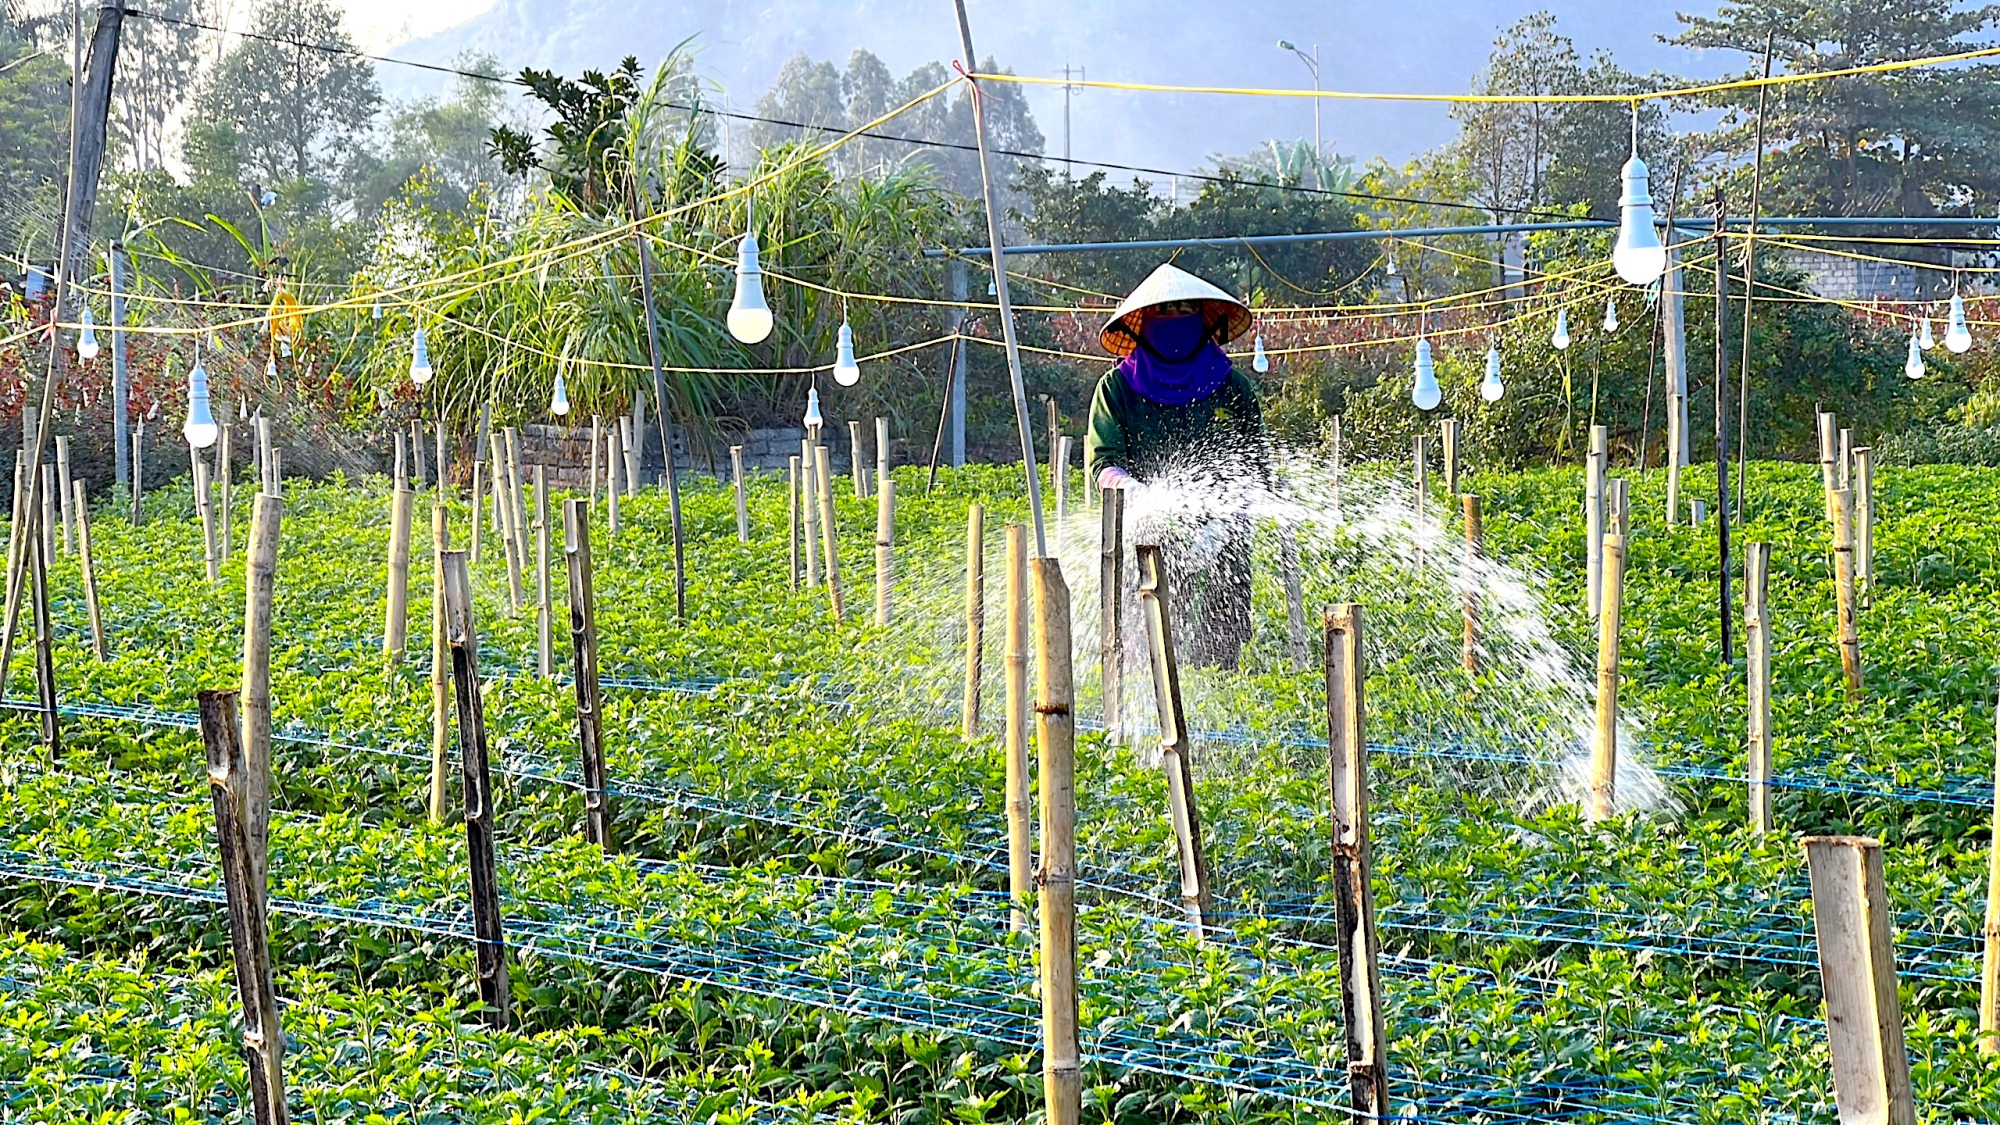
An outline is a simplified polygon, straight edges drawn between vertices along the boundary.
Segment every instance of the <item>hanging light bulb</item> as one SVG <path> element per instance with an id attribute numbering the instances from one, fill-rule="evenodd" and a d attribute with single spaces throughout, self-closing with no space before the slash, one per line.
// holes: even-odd
<path id="1" fill-rule="evenodd" d="M 854 354 L 853 335 L 850 325 L 844 319 L 838 331 L 837 355 L 832 374 L 837 384 L 844 387 L 854 386 L 860 381 L 861 373 Z"/>
<path id="2" fill-rule="evenodd" d="M 1962 354 L 1971 348 L 1972 341 L 1967 322 L 1962 297 L 1955 292 L 1950 301 L 1948 326 L 1944 340 L 1946 348 L 1955 354 Z"/>
<path id="3" fill-rule="evenodd" d="M 806 410 L 802 420 L 803 425 L 810 431 L 817 430 L 823 423 L 823 417 L 821 413 L 818 393 L 816 384 L 810 387 Z"/>
<path id="4" fill-rule="evenodd" d="M 1922 353 L 1919 337 L 1917 333 L 1913 332 L 1910 338 L 1904 372 L 1907 377 L 1914 380 L 1923 377 L 1926 372 L 1926 366 Z"/>
<path id="5" fill-rule="evenodd" d="M 86 304 L 80 308 L 80 330 L 76 351 L 80 360 L 87 362 L 93 360 L 101 350 L 94 331 L 94 320 L 90 307 Z"/>
<path id="6" fill-rule="evenodd" d="M 267 359 L 267 365 L 265 375 L 268 381 L 275 382 L 278 376 L 275 357 Z"/>
<path id="7" fill-rule="evenodd" d="M 766 302 L 762 284 L 757 242 L 753 231 L 747 231 L 740 244 L 734 300 L 727 315 L 727 326 L 732 336 L 743 344 L 756 344 L 768 338 L 773 326 L 773 315 Z"/>
<path id="8" fill-rule="evenodd" d="M 382 304 L 378 301 L 372 305 L 372 319 L 381 320 L 384 314 Z"/>
<path id="9" fill-rule="evenodd" d="M 1935 344 L 1932 319 L 1928 314 L 1921 319 L 1918 334 L 1920 347 L 1925 351 L 1932 350 Z"/>
<path id="10" fill-rule="evenodd" d="M 1391 277 L 1397 276 L 1398 272 L 1395 257 L 1391 254 L 1387 257 L 1386 272 L 1386 276 Z"/>
<path id="11" fill-rule="evenodd" d="M 1254 347 L 1254 354 L 1252 364 L 1253 370 L 1260 374 L 1268 372 L 1271 365 L 1265 349 L 1261 334 L 1255 336 Z"/>
<path id="12" fill-rule="evenodd" d="M 567 394 L 566 383 L 562 374 L 559 370 L 556 375 L 550 407 L 550 412 L 558 417 L 565 416 L 570 413 L 571 405 Z"/>
<path id="13" fill-rule="evenodd" d="M 205 449 L 216 443 L 220 432 L 211 410 L 208 374 L 198 359 L 189 375 L 189 407 L 183 430 L 183 437 L 192 449 Z"/>
<path id="14" fill-rule="evenodd" d="M 280 353 L 283 357 L 290 358 L 293 354 L 291 346 L 288 339 L 281 338 L 279 342 Z"/>
<path id="15" fill-rule="evenodd" d="M 1415 364 L 1415 379 L 1410 400 L 1420 409 L 1428 411 L 1437 407 L 1441 401 L 1441 391 L 1435 377 L 1431 347 L 1427 339 L 1421 338 L 1416 343 Z"/>
<path id="16" fill-rule="evenodd" d="M 1492 346 L 1487 354 L 1485 375 L 1480 387 L 1480 393 L 1483 400 L 1490 403 L 1499 401 L 1504 395 L 1505 387 L 1501 377 L 1501 357 L 1497 346 Z"/>
<path id="17" fill-rule="evenodd" d="M 1560 308 L 1558 312 L 1556 324 L 1550 339 L 1551 345 L 1558 351 L 1567 349 L 1571 343 L 1571 337 L 1568 329 L 1566 308 Z"/>
<path id="18" fill-rule="evenodd" d="M 1637 110 L 1634 106 L 1634 142 L 1632 155 L 1622 168 L 1623 190 L 1619 203 L 1621 212 L 1620 229 L 1613 249 L 1613 264 L 1619 275 L 1630 284 L 1644 285 L 1661 276 L 1666 267 L 1666 252 L 1656 233 L 1646 165 L 1637 154 Z"/>
<path id="19" fill-rule="evenodd" d="M 998 292 L 997 287 L 997 277 L 989 277 L 988 296 L 997 296 Z"/>
<path id="20" fill-rule="evenodd" d="M 1620 326 L 1615 303 L 1615 298 L 1607 297 L 1603 325 L 1603 329 L 1607 332 L 1616 332 Z"/>
<path id="21" fill-rule="evenodd" d="M 434 372 L 428 352 L 425 331 L 418 327 L 413 335 L 411 364 L 409 371 L 410 378 L 415 385 L 422 387 L 430 381 Z"/>

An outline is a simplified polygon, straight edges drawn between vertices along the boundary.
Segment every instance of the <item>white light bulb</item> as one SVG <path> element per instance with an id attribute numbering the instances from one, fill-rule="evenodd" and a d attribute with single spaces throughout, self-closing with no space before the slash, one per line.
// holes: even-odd
<path id="1" fill-rule="evenodd" d="M 1606 332 L 1616 332 L 1620 326 L 1614 298 L 1607 297 L 1603 327 Z"/>
<path id="2" fill-rule="evenodd" d="M 93 315 L 87 304 L 80 309 L 80 331 L 76 351 L 79 358 L 86 362 L 93 360 L 99 353 L 100 347 L 95 334 Z"/>
<path id="3" fill-rule="evenodd" d="M 206 449 L 217 441 L 220 431 L 211 411 L 208 375 L 204 367 L 197 361 L 189 376 L 189 407 L 183 430 L 184 438 L 192 449 Z"/>
<path id="4" fill-rule="evenodd" d="M 1480 386 L 1480 393 L 1483 400 L 1490 403 L 1499 401 L 1504 395 L 1505 387 L 1501 377 L 1501 358 L 1498 348 L 1495 346 L 1490 348 L 1486 358 L 1485 376 Z"/>
<path id="5" fill-rule="evenodd" d="M 566 383 L 562 374 L 558 372 L 556 376 L 550 406 L 550 412 L 557 416 L 565 416 L 570 413 L 571 407 L 566 388 Z"/>
<path id="6" fill-rule="evenodd" d="M 1571 337 L 1568 329 L 1566 308 L 1558 309 L 1558 315 L 1555 327 L 1550 339 L 1551 345 L 1559 351 L 1567 349 L 1571 343 Z"/>
<path id="7" fill-rule="evenodd" d="M 1254 354 L 1252 364 L 1253 370 L 1260 374 L 1268 372 L 1270 366 L 1270 362 L 1265 350 L 1264 343 L 1260 333 L 1255 337 L 1254 346 Z"/>
<path id="8" fill-rule="evenodd" d="M 1441 391 L 1435 377 L 1431 348 L 1428 340 L 1419 338 L 1416 345 L 1415 362 L 1415 379 L 1410 400 L 1420 409 L 1428 411 L 1437 407 L 1441 401 Z"/>
<path id="9" fill-rule="evenodd" d="M 766 302 L 762 285 L 758 246 L 753 231 L 743 237 L 739 250 L 735 295 L 727 317 L 727 327 L 733 337 L 743 344 L 756 344 L 768 337 L 773 327 L 773 315 Z"/>
<path id="10" fill-rule="evenodd" d="M 382 306 L 379 301 L 373 304 L 372 309 L 372 318 L 376 320 L 382 319 L 384 314 Z"/>
<path id="11" fill-rule="evenodd" d="M 1391 255 L 1387 257 L 1386 270 L 1386 276 L 1393 277 L 1397 276 L 1398 273 L 1395 256 Z"/>
<path id="12" fill-rule="evenodd" d="M 1920 322 L 1918 333 L 1920 347 L 1926 351 L 1933 349 L 1935 345 L 1932 318 L 1927 315 Z"/>
<path id="13" fill-rule="evenodd" d="M 1910 339 L 1904 372 L 1907 377 L 1914 380 L 1923 377 L 1926 371 L 1926 365 L 1922 355 L 1920 340 L 1914 331 Z"/>
<path id="14" fill-rule="evenodd" d="M 288 339 L 281 338 L 279 342 L 280 354 L 284 357 L 288 358 L 292 356 L 292 349 Z"/>
<path id="15" fill-rule="evenodd" d="M 802 420 L 803 425 L 809 430 L 815 430 L 823 424 L 823 417 L 821 413 L 818 393 L 816 385 L 810 387 L 806 410 Z"/>
<path id="16" fill-rule="evenodd" d="M 856 385 L 862 377 L 854 352 L 852 327 L 844 320 L 838 331 L 837 356 L 833 371 L 835 382 L 844 388 Z"/>
<path id="17" fill-rule="evenodd" d="M 267 359 L 267 367 L 265 373 L 267 380 L 274 382 L 277 378 L 277 369 L 274 357 Z"/>
<path id="18" fill-rule="evenodd" d="M 1644 285 L 1661 276 L 1666 267 L 1666 252 L 1655 231 L 1652 203 L 1648 187 L 1648 169 L 1635 151 L 1623 167 L 1623 193 L 1620 200 L 1621 217 L 1619 232 L 1613 249 L 1613 264 L 1619 275 L 1630 284 Z"/>
<path id="19" fill-rule="evenodd" d="M 1950 300 L 1949 321 L 1944 340 L 1947 349 L 1956 354 L 1962 354 L 1972 346 L 1972 340 L 1967 323 L 1962 297 L 1955 293 Z"/>
<path id="20" fill-rule="evenodd" d="M 426 336 L 423 329 L 417 328 L 413 336 L 411 363 L 409 373 L 412 382 L 419 387 L 425 386 L 435 373 L 428 353 Z"/>

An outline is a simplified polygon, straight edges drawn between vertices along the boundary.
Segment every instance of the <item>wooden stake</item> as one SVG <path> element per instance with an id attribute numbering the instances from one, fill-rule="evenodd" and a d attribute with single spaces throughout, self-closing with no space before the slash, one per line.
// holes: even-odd
<path id="1" fill-rule="evenodd" d="M 820 489 L 820 527 L 825 555 L 824 562 L 832 615 L 837 622 L 844 618 L 844 601 L 840 577 L 837 538 L 838 529 L 831 480 L 829 449 L 820 445 L 816 450 L 816 466 Z"/>
<path id="2" fill-rule="evenodd" d="M 1379 949 L 1373 900 L 1364 685 L 1366 669 L 1362 608 L 1349 602 L 1331 607 L 1325 617 L 1325 659 L 1333 822 L 1333 871 L 1336 902 L 1337 950 L 1342 978 L 1341 993 L 1351 1100 L 1350 1121 L 1358 1123 L 1390 1120 L 1387 1094 L 1386 1027 L 1379 976 Z"/>
<path id="3" fill-rule="evenodd" d="M 1605 532 L 1605 489 L 1608 430 L 1602 426 L 1591 426 L 1589 433 L 1589 449 L 1586 457 L 1585 514 L 1587 585 L 1587 614 L 1593 621 L 1600 615 L 1603 564 L 1602 545 Z"/>
<path id="4" fill-rule="evenodd" d="M 1044 1035 L 1044 1079 L 1047 1125 L 1079 1125 L 1081 1091 L 1077 1028 L 1075 884 L 1074 695 L 1071 662 L 1070 597 L 1056 558 L 1036 559 L 1034 594 L 1038 632 L 1040 773 L 1042 848 L 1040 869 L 1041 983 Z"/>
<path id="5" fill-rule="evenodd" d="M 1199 940 L 1205 936 L 1206 916 L 1211 910 L 1209 881 L 1202 846 L 1199 815 L 1191 773 L 1189 741 L 1179 681 L 1177 661 L 1169 615 L 1170 595 L 1169 580 L 1159 546 L 1142 544 L 1135 547 L 1139 594 L 1147 638 L 1160 734 L 1161 767 L 1166 784 L 1169 814 L 1179 860 L 1182 905 L 1192 933 Z"/>
<path id="6" fill-rule="evenodd" d="M 1842 1125 L 1915 1125 L 1916 1119 L 1897 988 L 1891 921 L 1885 890 L 1881 844 L 1872 838 L 1845 836 L 1811 836 L 1803 841 L 1808 865 L 1838 1115 Z"/>
<path id="7" fill-rule="evenodd" d="M 1006 812 L 1009 846 L 1010 894 L 1013 904 L 1012 927 L 1016 932 L 1027 932 L 1029 921 L 1025 906 L 1033 888 L 1028 716 L 1030 705 L 1028 676 L 1029 622 L 1029 571 L 1027 527 L 1011 523 L 1005 530 L 1007 636 L 1005 677 L 1006 717 L 1003 748 L 1006 755 Z"/>
<path id="8" fill-rule="evenodd" d="M 1306 628 L 1301 567 L 1297 541 L 1291 529 L 1280 523 L 1278 529 L 1280 556 L 1279 562 L 1280 576 L 1285 598 L 1288 651 L 1293 666 L 1304 668 L 1310 657 Z"/>
<path id="9" fill-rule="evenodd" d="M 492 512 L 507 570 L 510 611 L 519 613 L 524 596 L 521 574 L 521 555 L 518 538 L 512 525 L 513 505 L 508 494 L 504 434 L 496 429 L 489 434 L 492 487 Z"/>
<path id="10" fill-rule="evenodd" d="M 794 592 L 800 588 L 800 523 L 801 467 L 800 458 L 796 455 L 788 457 L 788 566 L 789 586 Z"/>
<path id="11" fill-rule="evenodd" d="M 1605 521 L 1608 532 L 1630 540 L 1630 518 L 1628 481 L 1623 478 L 1608 478 L 1605 483 Z"/>
<path id="12" fill-rule="evenodd" d="M 742 543 L 749 543 L 749 523 L 743 461 L 743 446 L 734 444 L 730 449 L 738 541 Z"/>
<path id="13" fill-rule="evenodd" d="M 1056 438 L 1053 451 L 1052 472 L 1057 518 L 1059 522 L 1066 516 L 1067 504 L 1068 465 L 1070 458 L 1070 436 L 1061 435 Z"/>
<path id="14" fill-rule="evenodd" d="M 386 610 L 383 639 L 383 653 L 386 661 L 392 665 L 400 661 L 407 645 L 408 615 L 407 609 L 413 495 L 406 478 L 398 477 L 392 493 L 391 522 L 388 553 Z"/>
<path id="15" fill-rule="evenodd" d="M 94 570 L 94 561 L 85 481 L 78 479 L 72 482 L 71 502 L 74 512 L 81 567 L 94 656 L 101 662 L 108 659 L 102 616 Z"/>
<path id="16" fill-rule="evenodd" d="M 267 890 L 263 881 L 267 866 L 264 841 L 252 831 L 251 793 L 269 791 L 268 774 L 259 779 L 240 737 L 235 690 L 204 690 L 197 697 L 229 919 L 234 969 L 243 1010 L 242 1042 L 248 1061 L 249 1095 L 253 1120 L 259 1125 L 286 1125 L 289 1116 L 281 1068 L 285 1045 L 275 990 L 264 912 Z"/>
<path id="17" fill-rule="evenodd" d="M 1996 757 L 1993 829 L 1989 843 L 1989 875 L 1983 934 L 1984 942 L 1979 1022 L 1980 1032 L 1978 1051 L 1985 1056 L 2000 1054 L 2000 707 L 1996 707 Z"/>
<path id="18" fill-rule="evenodd" d="M 537 637 L 538 671 L 543 679 L 553 679 L 551 578 L 549 564 L 550 516 L 546 465 L 537 464 L 533 468 L 533 486 L 535 495 L 534 544 L 537 597 Z"/>
<path id="19" fill-rule="evenodd" d="M 447 637 L 452 661 L 475 940 L 477 982 L 488 1026 L 503 1030 L 508 1026 L 509 997 L 494 839 L 494 818 L 488 752 L 478 674 L 471 585 L 464 553 L 447 551 L 445 567 Z"/>
<path id="20" fill-rule="evenodd" d="M 596 502 L 599 483 L 599 466 L 603 439 L 602 434 L 603 429 L 601 416 L 593 415 L 591 424 L 590 461 L 588 472 L 589 486 L 588 496 L 593 508 Z"/>
<path id="21" fill-rule="evenodd" d="M 968 506 L 966 557 L 966 666 L 961 721 L 962 737 L 968 742 L 977 737 L 980 723 L 983 680 L 984 579 L 983 507 L 976 502 Z"/>
<path id="22" fill-rule="evenodd" d="M 623 457 L 623 483 L 627 499 L 637 499 L 642 473 L 643 443 L 643 418 L 639 415 L 643 407 L 643 398 L 635 398 L 633 415 L 620 417 L 623 436 L 620 447 Z"/>
<path id="23" fill-rule="evenodd" d="M 58 529 L 62 522 L 56 493 L 55 468 L 54 462 L 44 462 L 37 486 L 43 515 L 39 525 L 42 535 L 44 564 L 50 563 L 56 556 L 58 545 Z M 213 558 L 212 537 L 210 533 L 209 538 L 209 556 Z M 212 499 L 205 491 L 202 498 L 212 504 Z"/>
<path id="24" fill-rule="evenodd" d="M 878 627 L 891 624 L 894 569 L 894 512 L 895 490 L 893 480 L 879 480 L 877 494 L 878 506 L 876 534 L 875 623 Z"/>
<path id="25" fill-rule="evenodd" d="M 57 692 L 53 661 L 53 631 L 47 573 L 48 558 L 54 553 L 48 541 L 53 535 L 33 536 L 32 607 L 34 612 L 36 673 L 43 745 L 50 761 L 60 761 L 61 745 Z M 52 467 L 43 465 L 41 485 L 45 493 L 53 491 Z M 44 512 L 44 528 L 50 527 L 51 513 Z"/>
<path id="26" fill-rule="evenodd" d="M 855 499 L 864 499 L 869 495 L 866 466 L 862 454 L 861 431 L 859 421 L 851 420 L 847 422 L 850 439 L 850 459 Z"/>
<path id="27" fill-rule="evenodd" d="M 220 559 L 226 563 L 231 553 L 233 544 L 233 425 L 225 421 L 220 427 L 217 471 L 220 487 L 220 519 L 219 523 Z"/>
<path id="28" fill-rule="evenodd" d="M 817 458 L 814 444 L 809 440 L 801 440 L 801 505 L 803 533 L 802 543 L 805 565 L 804 570 L 808 588 L 816 588 L 820 582 L 820 554 L 818 524 L 819 500 Z"/>
<path id="29" fill-rule="evenodd" d="M 60 488 L 58 499 L 61 516 L 61 551 L 65 556 L 75 551 L 74 513 L 71 508 L 72 484 L 70 441 L 69 436 L 59 435 L 55 437 L 57 463 L 57 478 Z"/>
<path id="30" fill-rule="evenodd" d="M 1768 570 L 1771 551 L 1770 543 L 1754 542 L 1747 545 L 1745 568 L 1745 613 L 1747 708 L 1747 745 L 1746 750 L 1749 820 L 1753 832 L 1762 836 L 1772 830 L 1770 706 L 1771 634 L 1768 606 Z"/>
<path id="31" fill-rule="evenodd" d="M 427 477 L 424 448 L 425 444 L 421 421 L 413 419 L 410 424 L 410 443 L 413 479 L 412 484 L 413 489 L 422 487 Z"/>
<path id="32" fill-rule="evenodd" d="M 889 420 L 885 417 L 878 416 L 874 419 L 875 427 L 876 478 L 878 486 L 891 480 L 891 450 L 889 434 Z"/>
<path id="33" fill-rule="evenodd" d="M 1481 639 L 1480 630 L 1480 590 L 1483 584 L 1481 565 L 1483 558 L 1483 521 L 1480 497 L 1474 494 L 1465 494 L 1461 498 L 1465 540 L 1463 615 L 1462 666 L 1467 673 L 1476 676 L 1480 670 Z"/>
<path id="34" fill-rule="evenodd" d="M 1121 644 L 1123 633 L 1123 517 L 1125 496 L 1123 488 L 1104 489 L 1100 511 L 1100 627 L 1099 650 L 1102 712 L 1108 740 L 1115 746 L 1124 742 L 1122 677 L 1123 667 Z"/>
<path id="35" fill-rule="evenodd" d="M 131 500 L 129 522 L 136 527 L 143 522 L 143 455 L 144 422 L 141 420 L 134 423 L 131 437 L 132 441 L 131 460 Z"/>
<path id="36" fill-rule="evenodd" d="M 620 510 L 620 475 L 623 464 L 623 455 L 621 447 L 621 424 L 614 424 L 608 432 L 606 454 L 607 473 L 606 482 L 606 500 L 608 512 L 608 532 L 615 539 L 621 530 Z"/>
<path id="37" fill-rule="evenodd" d="M 260 414 L 256 420 L 256 426 L 260 456 L 259 464 L 264 492 L 277 496 L 281 495 L 279 472 L 270 420 Z"/>
<path id="38" fill-rule="evenodd" d="M 1706 505 L 1704 500 L 1700 498 L 1691 498 L 1689 502 L 1691 526 L 1699 527 L 1705 520 L 1706 516 Z"/>
<path id="39" fill-rule="evenodd" d="M 1860 447 L 1852 450 L 1853 466 L 1855 565 L 1857 588 L 1862 606 L 1872 604 L 1872 590 L 1874 582 L 1873 547 L 1874 516 L 1872 454 L 1871 447 Z"/>
<path id="40" fill-rule="evenodd" d="M 1418 434 L 1413 440 L 1412 483 L 1412 509 L 1415 526 L 1420 531 L 1424 528 L 1427 516 L 1427 438 Z"/>
<path id="41" fill-rule="evenodd" d="M 613 849 L 608 791 L 608 774 L 604 753 L 592 565 L 589 530 L 589 504 L 583 500 L 571 500 L 564 503 L 565 548 L 579 744 L 583 782 L 586 839 L 610 853 Z"/>
<path id="42" fill-rule="evenodd" d="M 1619 535 L 1606 535 L 1602 543 L 1603 583 L 1600 608 L 1596 711 L 1591 764 L 1590 805 L 1586 819 L 1594 823 L 1610 819 L 1615 814 L 1618 743 L 1619 638 L 1622 612 L 1622 591 L 1625 557 L 1625 540 Z"/>
<path id="43" fill-rule="evenodd" d="M 1852 429 L 1843 427 L 1838 430 L 1837 453 L 1837 467 L 1836 480 L 1838 488 L 1851 488 L 1851 469 Z"/>
<path id="44" fill-rule="evenodd" d="M 485 461 L 477 456 L 475 451 L 471 474 L 470 514 L 469 525 L 470 536 L 469 565 L 476 567 L 481 559 L 482 523 L 481 511 L 485 471 Z"/>
<path id="45" fill-rule="evenodd" d="M 528 570 L 529 539 L 531 532 L 529 524 L 529 511 L 520 449 L 519 430 L 513 426 L 504 430 L 507 459 L 507 498 L 511 505 L 512 530 L 524 580 Z"/>
<path id="46" fill-rule="evenodd" d="M 1825 509 L 1829 522 L 1835 518 L 1835 493 L 1840 487 L 1835 463 L 1836 451 L 1836 421 L 1833 413 L 1825 411 L 1816 411 L 1818 449 Z"/>
<path id="47" fill-rule="evenodd" d="M 445 554 L 450 549 L 447 507 L 442 502 L 432 505 L 433 572 L 431 628 L 432 646 L 432 716 L 433 722 L 428 810 L 431 824 L 443 824 L 446 814 L 448 779 L 448 749 L 451 730 L 452 710 L 449 648 L 446 635 L 444 570 Z M 475 511 L 473 527 L 478 523 Z"/>
<path id="48" fill-rule="evenodd" d="M 1343 441 L 1341 417 L 1337 415 L 1330 419 L 1330 505 L 1333 521 L 1338 522 L 1341 518 L 1341 480 L 1343 453 Z"/>
<path id="49" fill-rule="evenodd" d="M 191 472 L 196 510 L 201 526 L 203 541 L 203 558 L 207 579 L 212 585 L 220 582 L 219 560 L 217 555 L 215 529 L 211 507 L 212 493 L 207 464 L 198 451 L 191 451 Z"/>
<path id="50" fill-rule="evenodd" d="M 29 451 L 21 451 L 16 454 L 14 481 L 14 502 L 9 534 L 8 569 L 11 575 L 25 565 L 26 535 L 32 492 L 26 468 Z M 0 636 L 0 689 L 3 689 L 18 631 L 21 587 L 10 582 L 5 607 L 4 636 Z"/>
<path id="51" fill-rule="evenodd" d="M 1458 495 L 1459 457 L 1458 439 L 1459 435 L 1459 421 L 1453 418 L 1446 418 L 1439 421 L 1444 474 L 1448 505 L 1451 498 Z"/>
<path id="52" fill-rule="evenodd" d="M 1853 492 L 1838 488 L 1834 494 L 1834 550 L 1838 643 L 1843 674 L 1850 699 L 1860 699 L 1865 691 L 1858 640 L 1853 530 L 1854 516 Z"/>
<path id="53" fill-rule="evenodd" d="M 246 547 L 244 640 L 241 683 L 242 739 L 247 761 L 246 813 L 257 866 L 255 886 L 262 889 L 265 879 L 263 855 L 267 854 L 271 747 L 271 706 L 270 639 L 283 500 L 266 492 L 253 500 L 251 527 Z M 259 917 L 265 913 L 260 900 Z"/>

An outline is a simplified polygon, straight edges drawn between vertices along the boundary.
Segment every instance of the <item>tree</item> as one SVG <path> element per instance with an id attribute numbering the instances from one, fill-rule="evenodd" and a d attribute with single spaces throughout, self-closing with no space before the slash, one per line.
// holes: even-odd
<path id="1" fill-rule="evenodd" d="M 852 127 L 858 127 L 887 113 L 897 105 L 895 79 L 882 61 L 867 50 L 856 50 L 851 56 L 839 82 L 845 100 L 846 116 Z M 856 138 L 836 154 L 837 165 L 846 175 L 857 176 L 873 172 L 879 178 L 909 152 L 911 147 L 864 136 Z"/>
<path id="2" fill-rule="evenodd" d="M 231 165 L 267 184 L 300 181 L 336 182 L 363 142 L 381 99 L 371 63 L 355 54 L 339 8 L 327 0 L 262 0 L 251 21 L 251 33 L 223 57 L 197 100 L 196 115 L 202 124 L 189 130 L 188 163 L 221 170 Z"/>
<path id="3" fill-rule="evenodd" d="M 200 29 L 193 22 L 205 22 L 211 17 L 207 0 L 160 0 L 146 4 L 150 18 L 128 20 L 122 25 L 120 53 L 113 94 L 112 130 L 133 169 L 140 171 L 163 167 L 169 155 L 168 143 L 172 127 L 197 83 L 201 52 Z"/>
<path id="4" fill-rule="evenodd" d="M 41 257 L 49 256 L 61 206 L 60 189 L 67 157 L 68 125 L 68 67 L 60 55 L 42 50 L 29 29 L 8 19 L 0 7 L 0 223 L 4 223 L 5 244 L 25 254 Z"/>
<path id="5" fill-rule="evenodd" d="M 797 142 L 815 146 L 829 140 L 845 127 L 847 117 L 840 73 L 830 61 L 815 62 L 802 52 L 784 63 L 773 86 L 757 99 L 754 110 L 758 117 L 776 119 L 755 121 L 749 130 L 752 145 L 759 151 Z M 777 121 L 798 123 L 791 126 Z"/>
<path id="6" fill-rule="evenodd" d="M 491 193 L 496 185 L 508 182 L 491 146 L 491 133 L 504 109 L 504 90 L 498 82 L 460 76 L 447 100 L 423 99 L 399 107 L 391 116 L 384 157 L 365 156 L 357 161 L 355 198 L 363 214 L 375 214 L 390 197 L 400 192 L 422 171 L 429 170 L 428 205 L 448 210 L 463 210 L 477 192 Z M 453 62 L 455 69 L 471 74 L 498 75 L 493 58 L 467 55 Z"/>

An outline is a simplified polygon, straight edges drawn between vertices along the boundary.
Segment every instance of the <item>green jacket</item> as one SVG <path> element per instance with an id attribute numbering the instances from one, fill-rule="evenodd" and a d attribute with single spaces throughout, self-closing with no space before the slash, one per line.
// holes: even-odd
<path id="1" fill-rule="evenodd" d="M 1159 405 L 1136 393 L 1115 368 L 1101 378 L 1094 395 L 1085 450 L 1087 470 L 1092 481 L 1105 467 L 1118 466 L 1142 481 L 1197 458 L 1203 464 L 1230 457 L 1242 458 L 1268 479 L 1269 469 L 1257 392 L 1249 378 L 1233 367 L 1226 382 L 1207 398 L 1182 407 Z"/>

